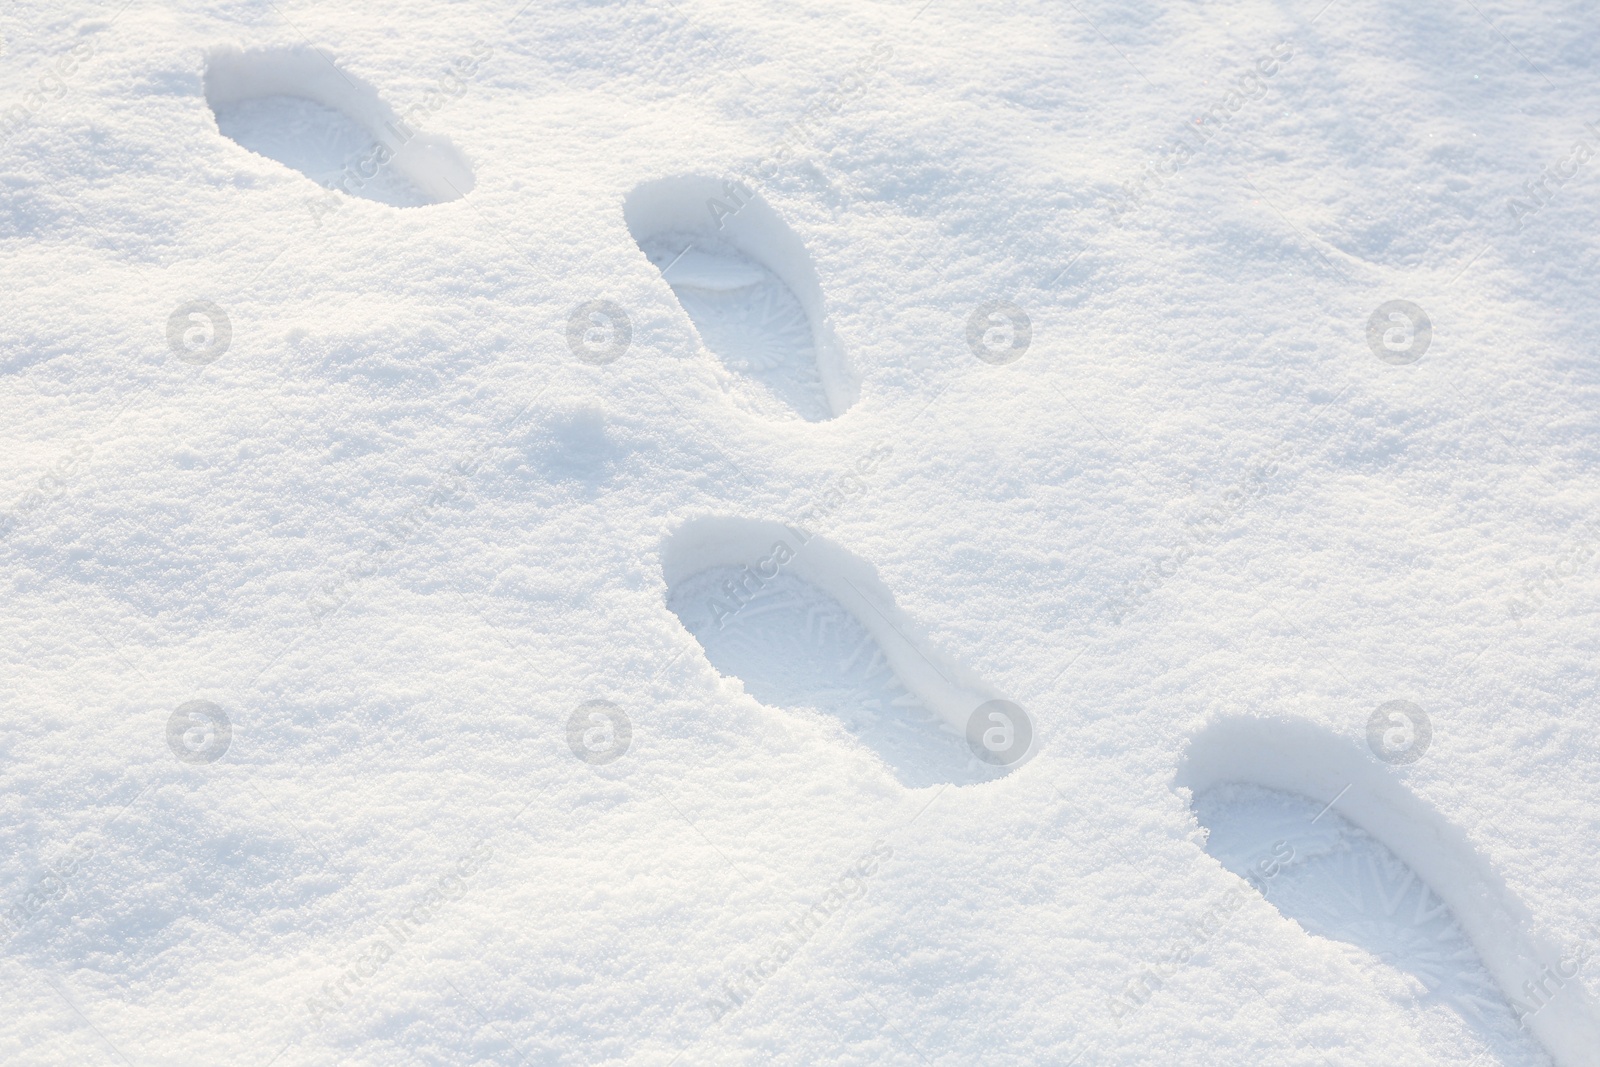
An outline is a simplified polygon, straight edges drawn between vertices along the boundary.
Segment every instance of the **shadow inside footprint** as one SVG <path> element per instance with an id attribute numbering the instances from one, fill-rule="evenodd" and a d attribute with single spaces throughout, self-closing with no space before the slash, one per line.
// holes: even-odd
<path id="1" fill-rule="evenodd" d="M 774 419 L 825 420 L 843 412 L 855 400 L 855 387 L 825 316 L 816 272 L 798 237 L 748 188 L 737 182 L 685 176 L 642 185 L 630 195 L 624 207 L 625 218 L 639 247 L 668 283 L 705 346 L 725 368 L 724 386 L 750 412 Z"/>
<path id="2" fill-rule="evenodd" d="M 862 562 L 819 538 L 802 539 L 783 526 L 728 519 L 693 522 L 669 539 L 662 555 L 668 583 L 667 604 L 703 648 L 710 664 L 722 675 L 740 680 L 751 697 L 769 706 L 829 720 L 873 751 L 902 784 L 911 787 L 990 780 L 1025 759 L 1032 746 L 1032 723 L 1016 705 L 986 701 L 973 685 L 953 683 L 954 669 L 909 642 L 909 623 L 901 618 Z M 1004 734 L 982 760 L 961 726 L 976 714 L 990 737 Z"/>
<path id="3" fill-rule="evenodd" d="M 329 58 L 309 48 L 245 51 L 220 47 L 208 54 L 204 82 L 206 98 L 214 113 L 219 131 L 245 148 L 290 167 L 328 189 L 397 207 L 416 207 L 456 200 L 474 186 L 471 168 L 446 137 L 416 131 L 415 116 L 401 117 L 385 104 L 373 88 L 338 68 Z"/>
<path id="4" fill-rule="evenodd" d="M 1540 1066 L 1549 1062 L 1542 1050 L 1519 1028 L 1514 1014 L 1447 905 L 1387 847 L 1336 813 L 1302 796 L 1250 785 L 1225 784 L 1203 792 L 1194 799 L 1195 817 L 1209 831 L 1206 850 L 1229 870 L 1247 880 L 1285 916 L 1313 935 L 1354 947 L 1350 958 L 1417 1021 L 1424 1046 L 1437 1053 L 1440 1064 L 1469 1063 L 1487 1048 L 1494 1055 L 1480 1062 Z"/>
<path id="5" fill-rule="evenodd" d="M 1308 934 L 1343 945 L 1345 954 L 1397 1011 L 1410 1017 L 1430 1063 L 1572 1067 L 1600 1065 L 1600 1010 L 1579 979 L 1581 959 L 1540 933 L 1527 909 L 1458 827 L 1409 790 L 1362 746 L 1301 719 L 1234 717 L 1217 720 L 1191 738 L 1174 784 L 1187 790 L 1209 854 L 1258 890 L 1276 909 Z"/>
<path id="6" fill-rule="evenodd" d="M 917 787 L 977 777 L 965 745 L 899 681 L 876 642 L 858 620 L 824 592 L 792 575 L 780 573 L 718 625 L 718 612 L 708 606 L 728 603 L 725 587 L 739 583 L 742 568 L 718 567 L 697 573 L 673 589 L 668 604 L 705 649 L 708 660 L 722 675 L 740 678 L 750 696 L 771 707 L 818 712 L 836 717 L 847 731 L 874 750 L 904 785 Z"/>

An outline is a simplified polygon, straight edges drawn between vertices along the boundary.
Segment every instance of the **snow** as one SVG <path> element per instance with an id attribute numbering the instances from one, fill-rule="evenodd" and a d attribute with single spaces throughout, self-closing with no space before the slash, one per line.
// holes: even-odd
<path id="1" fill-rule="evenodd" d="M 0 11 L 0 337 L 0 776 L 0 1061 L 22 1064 L 1336 1064 L 1600 1065 L 1600 763 L 1597 725 L 1595 159 L 1600 147 L 1593 12 L 1581 4 L 933 3 L 221 3 L 71 2 Z"/>

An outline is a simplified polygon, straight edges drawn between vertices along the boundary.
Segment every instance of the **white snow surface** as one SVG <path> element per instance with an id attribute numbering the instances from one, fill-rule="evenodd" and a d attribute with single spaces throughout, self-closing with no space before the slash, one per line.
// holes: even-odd
<path id="1" fill-rule="evenodd" d="M 1600 1065 L 1600 444 L 1600 34 L 1591 4 L 1573 2 L 723 2 L 22 0 L 0 19 L 0 1061 L 7 1064 L 1182 1065 Z M 963 728 L 1019 705 L 1032 732 L 1026 754 L 996 767 Z"/>

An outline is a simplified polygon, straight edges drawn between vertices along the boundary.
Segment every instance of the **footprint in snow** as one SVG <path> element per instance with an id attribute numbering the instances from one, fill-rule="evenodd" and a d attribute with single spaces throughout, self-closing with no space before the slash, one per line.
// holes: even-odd
<path id="1" fill-rule="evenodd" d="M 1309 724 L 1284 720 L 1234 719 L 1214 724 L 1193 741 L 1178 783 L 1191 789 L 1196 820 L 1206 829 L 1206 852 L 1250 884 L 1308 935 L 1341 945 L 1348 959 L 1414 1021 L 1418 1041 L 1438 1065 L 1593 1067 L 1600 1062 L 1600 1024 L 1570 954 L 1536 936 L 1526 911 L 1461 834 L 1353 745 Z"/>
<path id="2" fill-rule="evenodd" d="M 338 68 L 330 58 L 310 48 L 247 50 L 223 46 L 208 53 L 204 81 L 205 96 L 214 113 L 219 131 L 245 148 L 301 173 L 326 189 L 398 207 L 414 207 L 456 200 L 471 190 L 475 181 L 470 166 L 447 138 L 419 131 L 419 113 L 397 114 L 370 85 Z"/>
<path id="3" fill-rule="evenodd" d="M 623 214 L 635 241 L 671 289 L 706 349 L 720 361 L 722 384 L 736 402 L 750 412 L 771 419 L 827 420 L 844 412 L 856 399 L 856 385 L 826 317 L 817 273 L 799 238 L 752 190 L 738 182 L 698 177 L 679 177 L 640 185 L 626 200 Z"/>
<path id="4" fill-rule="evenodd" d="M 703 647 L 709 663 L 722 675 L 740 680 L 749 696 L 766 705 L 810 717 L 825 729 L 838 730 L 872 751 L 903 785 L 915 787 L 990 779 L 1021 763 L 1032 751 L 1032 725 L 1025 712 L 1010 702 L 994 701 L 914 638 L 912 628 L 866 564 L 836 545 L 773 523 L 720 519 L 689 523 L 669 537 L 662 552 L 668 606 Z"/>

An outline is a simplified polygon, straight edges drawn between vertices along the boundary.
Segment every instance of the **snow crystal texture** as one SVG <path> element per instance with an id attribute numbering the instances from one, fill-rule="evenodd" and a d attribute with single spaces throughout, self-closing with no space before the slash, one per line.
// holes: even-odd
<path id="1" fill-rule="evenodd" d="M 1600 1067 L 1600 226 L 1600 34 L 1579 0 L 905 2 L 32 0 L 0 11 L 0 1061 L 8 1065 L 883 1065 Z"/>

